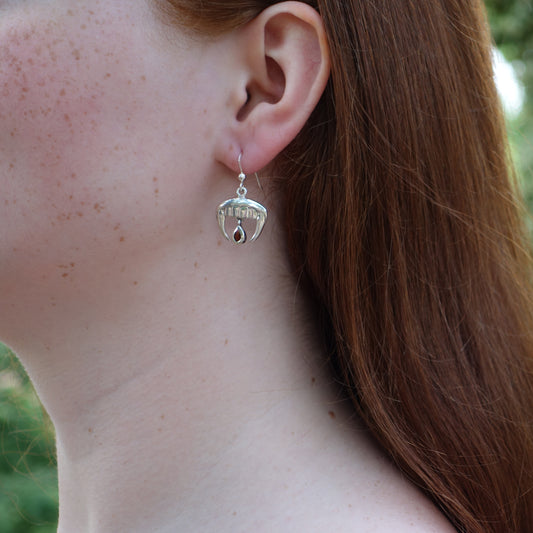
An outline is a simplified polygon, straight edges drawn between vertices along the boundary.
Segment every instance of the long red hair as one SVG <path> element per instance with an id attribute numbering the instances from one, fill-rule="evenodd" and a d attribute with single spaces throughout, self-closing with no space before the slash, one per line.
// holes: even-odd
<path id="1" fill-rule="evenodd" d="M 509 160 L 502 115 L 493 80 L 490 37 L 481 0 L 435 0 L 431 2 L 410 2 L 403 0 L 305 0 L 321 13 L 328 35 L 332 66 L 332 78 L 319 104 L 302 132 L 277 160 L 276 168 L 284 200 L 289 248 L 297 274 L 306 280 L 316 300 L 326 342 L 343 383 L 369 428 L 400 468 L 438 505 L 460 532 L 533 532 L 533 306 L 530 257 Z M 160 0 L 161 7 L 188 27 L 205 34 L 219 34 L 246 23 L 276 0 Z"/>

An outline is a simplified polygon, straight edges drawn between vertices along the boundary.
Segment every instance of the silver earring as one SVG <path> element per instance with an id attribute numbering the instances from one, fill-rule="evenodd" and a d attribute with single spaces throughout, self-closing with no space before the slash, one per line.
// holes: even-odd
<path id="1" fill-rule="evenodd" d="M 247 240 L 247 236 L 242 224 L 242 219 L 252 219 L 256 221 L 256 225 L 254 233 L 248 242 L 252 242 L 258 238 L 262 231 L 267 218 L 267 212 L 266 208 L 257 202 L 246 198 L 247 190 L 244 186 L 244 181 L 246 177 L 241 166 L 242 152 L 238 159 L 240 171 L 238 178 L 240 181 L 240 185 L 236 192 L 238 197 L 227 200 L 218 206 L 217 213 L 218 223 L 222 233 L 227 240 L 237 244 L 244 244 Z M 226 217 L 234 217 L 237 221 L 237 225 L 230 238 L 226 230 Z"/>

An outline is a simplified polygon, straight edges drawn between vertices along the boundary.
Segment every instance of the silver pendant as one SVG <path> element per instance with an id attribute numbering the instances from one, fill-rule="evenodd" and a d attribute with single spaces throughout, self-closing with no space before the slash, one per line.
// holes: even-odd
<path id="1" fill-rule="evenodd" d="M 242 219 L 251 219 L 256 221 L 255 231 L 249 241 L 252 242 L 260 236 L 267 219 L 267 212 L 266 208 L 257 202 L 247 199 L 243 196 L 227 200 L 218 206 L 217 213 L 218 223 L 222 233 L 227 240 L 237 244 L 244 244 L 247 240 L 247 236 L 242 224 Z M 229 236 L 226 230 L 226 217 L 232 217 L 237 219 L 237 224 L 231 236 Z"/>
<path id="2" fill-rule="evenodd" d="M 247 189 L 243 186 L 246 176 L 242 170 L 241 161 L 242 153 L 239 160 L 240 173 L 238 177 L 240 181 L 240 185 L 237 191 L 237 197 L 227 200 L 218 206 L 217 211 L 217 215 L 218 223 L 222 233 L 227 240 L 237 244 L 244 244 L 248 240 L 247 235 L 242 225 L 243 219 L 251 219 L 256 221 L 255 231 L 249 241 L 252 242 L 260 236 L 266 222 L 267 216 L 267 211 L 265 207 L 259 203 L 246 198 Z M 237 219 L 237 224 L 231 236 L 229 236 L 226 230 L 226 217 L 231 217 Z"/>

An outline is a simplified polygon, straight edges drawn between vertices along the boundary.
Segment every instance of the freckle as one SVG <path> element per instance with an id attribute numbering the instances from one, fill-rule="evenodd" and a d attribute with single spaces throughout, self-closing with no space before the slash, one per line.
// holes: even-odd
<path id="1" fill-rule="evenodd" d="M 139 284 L 137 283 L 139 282 L 135 281 L 133 283 L 134 286 L 137 286 Z"/>
<path id="2" fill-rule="evenodd" d="M 70 275 L 67 273 L 63 273 L 62 276 L 64 278 L 66 278 Z"/>
<path id="3" fill-rule="evenodd" d="M 83 213 L 81 212 L 77 212 L 76 215 L 81 218 L 82 216 L 83 218 Z"/>
<path id="4" fill-rule="evenodd" d="M 113 231 L 118 231 L 116 230 L 120 229 L 120 224 L 117 224 L 113 229 L 115 230 Z"/>
<path id="5" fill-rule="evenodd" d="M 229 340 L 227 339 L 225 339 L 224 345 L 228 345 L 229 344 Z"/>
<path id="6" fill-rule="evenodd" d="M 208 280 L 208 278 L 206 277 L 204 277 L 204 281 L 207 282 Z"/>
<path id="7" fill-rule="evenodd" d="M 120 242 L 124 242 L 125 241 L 125 237 L 123 236 L 121 236 L 119 240 Z"/>
<path id="8" fill-rule="evenodd" d="M 329 415 L 331 419 L 335 419 L 336 417 L 336 413 L 335 415 L 334 411 L 329 411 L 328 414 Z"/>
<path id="9" fill-rule="evenodd" d="M 163 413 L 160 417 L 160 419 L 164 420 L 165 419 L 165 415 Z"/>
<path id="10" fill-rule="evenodd" d="M 198 268 L 198 264 L 196 261 L 194 264 L 194 268 Z"/>
<path id="11" fill-rule="evenodd" d="M 158 178 L 156 177 L 154 177 L 153 180 L 154 183 L 158 181 Z"/>
<path id="12" fill-rule="evenodd" d="M 146 81 L 146 76 L 142 75 L 141 78 L 142 81 Z"/>
<path id="13" fill-rule="evenodd" d="M 221 240 L 218 240 L 217 242 L 217 246 L 221 246 L 222 243 Z"/>
<path id="14" fill-rule="evenodd" d="M 79 27 L 84 30 L 86 29 L 86 25 L 84 24 L 83 24 Z"/>
<path id="15" fill-rule="evenodd" d="M 155 191 L 155 194 L 157 194 L 159 193 L 159 189 L 155 189 L 154 193 Z"/>
<path id="16" fill-rule="evenodd" d="M 76 61 L 79 61 L 81 56 L 79 50 L 76 49 L 72 51 L 72 55 L 73 55 Z"/>
<path id="17" fill-rule="evenodd" d="M 65 121 L 70 121 L 70 118 L 68 114 L 64 114 L 64 117 Z"/>
<path id="18" fill-rule="evenodd" d="M 311 378 L 311 383 L 314 384 L 316 383 L 316 378 L 314 377 Z"/>
<path id="19" fill-rule="evenodd" d="M 107 79 L 111 77 L 111 74 L 110 73 L 106 73 L 104 77 Z"/>
<path id="20" fill-rule="evenodd" d="M 77 177 L 76 173 L 72 173 L 71 176 L 72 179 L 75 179 Z"/>
<path id="21" fill-rule="evenodd" d="M 65 89 L 62 89 L 60 92 L 60 96 L 65 96 L 66 92 Z"/>
<path id="22" fill-rule="evenodd" d="M 73 269 L 75 267 L 75 263 L 71 262 L 70 265 Z"/>

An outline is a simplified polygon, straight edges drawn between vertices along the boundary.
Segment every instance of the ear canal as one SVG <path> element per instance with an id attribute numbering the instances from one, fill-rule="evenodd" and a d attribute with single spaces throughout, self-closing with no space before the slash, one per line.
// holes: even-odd
<path id="1" fill-rule="evenodd" d="M 282 99 L 285 89 L 286 81 L 283 71 L 273 58 L 268 56 L 265 58 L 266 66 L 266 70 L 268 82 L 260 84 L 255 81 L 251 82 L 246 88 L 247 100 L 240 110 L 237 116 L 237 121 L 244 121 L 257 105 L 261 103 L 276 104 Z"/>

